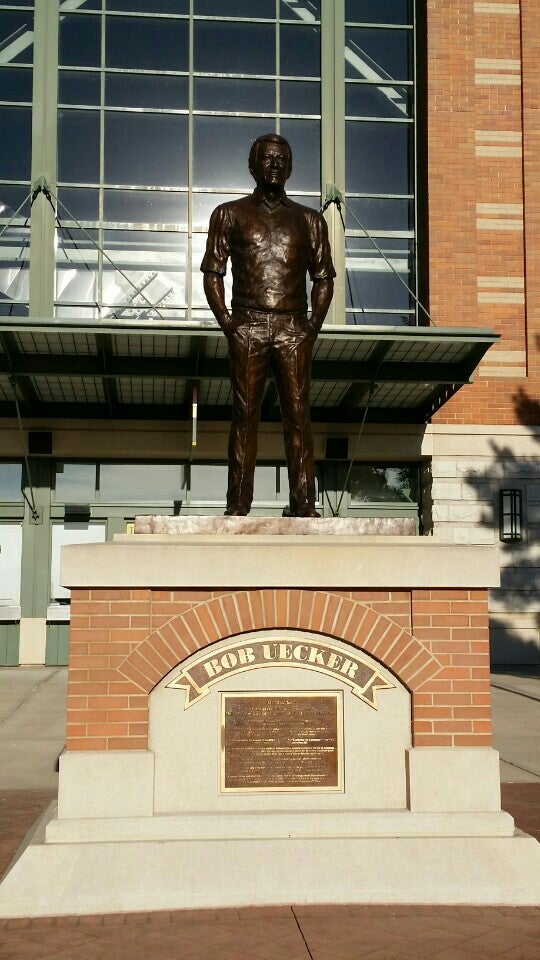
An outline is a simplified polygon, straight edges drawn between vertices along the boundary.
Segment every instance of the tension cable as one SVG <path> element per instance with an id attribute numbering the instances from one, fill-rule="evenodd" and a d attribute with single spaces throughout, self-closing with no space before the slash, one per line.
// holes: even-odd
<path id="1" fill-rule="evenodd" d="M 60 229 L 64 229 L 69 233 L 66 227 L 63 227 L 57 216 L 56 210 L 58 206 L 64 210 L 70 220 L 74 222 L 79 230 L 83 233 L 95 248 L 108 262 L 127 282 L 137 294 L 143 298 L 150 310 L 155 312 L 162 321 L 166 323 L 166 319 L 154 303 L 148 299 L 144 293 L 131 279 L 112 259 L 107 253 L 104 248 L 99 245 L 81 223 L 69 210 L 61 200 L 52 192 L 43 177 L 37 183 L 32 196 L 32 204 L 40 192 L 42 192 L 50 204 L 55 214 L 55 221 Z"/>
<path id="2" fill-rule="evenodd" d="M 415 301 L 418 306 L 427 317 L 431 324 L 435 325 L 429 313 L 420 301 L 416 294 L 405 281 L 373 237 L 359 219 L 345 203 L 343 196 L 333 183 L 327 190 L 327 197 L 321 208 L 321 213 L 325 212 L 332 203 L 336 205 L 341 221 L 346 246 L 346 230 L 342 210 L 342 205 L 356 222 L 362 231 L 398 279 Z M 332 509 L 333 516 L 339 516 L 342 503 L 349 482 L 360 440 L 362 436 L 368 413 L 376 387 L 376 383 L 385 355 L 383 354 L 369 382 L 366 401 L 362 418 L 349 461 L 346 475 L 335 513 Z M 354 307 L 354 302 L 350 280 L 349 270 L 346 266 L 345 272 L 346 274 L 351 306 Z M 365 313 L 365 309 L 362 304 L 362 312 Z"/>

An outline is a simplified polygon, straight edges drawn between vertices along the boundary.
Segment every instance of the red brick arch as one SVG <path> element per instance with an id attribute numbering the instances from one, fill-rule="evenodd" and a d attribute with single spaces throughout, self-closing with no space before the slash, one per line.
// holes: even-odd
<path id="1" fill-rule="evenodd" d="M 293 629 L 319 633 L 353 645 L 371 655 L 387 668 L 412 692 L 434 677 L 441 669 L 441 665 L 420 641 L 392 620 L 377 612 L 363 602 L 327 592 L 280 589 L 263 589 L 236 592 L 200 602 L 184 613 L 177 615 L 154 631 L 117 666 L 117 671 L 147 694 L 175 667 L 197 651 L 218 641 L 244 633 L 272 629 Z"/>

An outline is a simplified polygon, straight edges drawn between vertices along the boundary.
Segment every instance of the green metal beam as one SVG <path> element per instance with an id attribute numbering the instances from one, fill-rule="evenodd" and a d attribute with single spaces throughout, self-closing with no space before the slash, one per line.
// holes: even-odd
<path id="1" fill-rule="evenodd" d="M 11 366 L 7 357 L 0 357 L 0 373 L 11 373 L 18 378 L 39 376 L 86 377 L 109 379 L 113 378 L 172 379 L 197 379 L 202 380 L 229 379 L 229 364 L 227 359 L 205 357 L 200 361 L 193 357 L 120 357 L 108 352 L 104 360 L 103 345 L 100 337 L 100 354 L 93 356 L 84 355 L 18 354 L 13 357 Z M 357 383 L 369 383 L 375 378 L 377 382 L 406 383 L 466 383 L 470 381 L 471 362 L 450 363 L 446 362 L 384 362 L 380 364 L 371 359 L 366 361 L 315 360 L 312 365 L 312 380 Z"/>
<path id="2" fill-rule="evenodd" d="M 114 419 L 122 420 L 187 421 L 191 420 L 191 405 L 119 404 Z M 110 419 L 107 403 L 41 403 L 39 417 L 47 420 L 62 419 L 78 419 L 105 420 Z M 423 408 L 414 408 L 396 407 L 378 408 L 374 407 L 369 409 L 367 421 L 377 423 L 425 423 L 426 415 Z M 340 407 L 328 408 L 316 406 L 311 408 L 311 418 L 313 423 L 360 423 L 363 411 L 362 406 L 346 417 Z M 229 404 L 218 407 L 201 405 L 198 410 L 198 422 L 226 422 L 230 420 L 232 411 Z M 0 417 L 15 417 L 15 405 L 8 402 L 0 402 Z M 265 422 L 280 422 L 281 418 L 279 408 L 275 407 L 272 414 L 264 418 Z"/>

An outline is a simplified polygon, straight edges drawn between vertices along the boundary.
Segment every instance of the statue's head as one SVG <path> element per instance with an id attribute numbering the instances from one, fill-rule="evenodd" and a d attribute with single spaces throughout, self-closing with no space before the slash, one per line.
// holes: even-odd
<path id="1" fill-rule="evenodd" d="M 292 171 L 292 152 L 288 141 L 283 137 L 274 133 L 268 133 L 257 138 L 252 145 L 249 156 L 249 169 L 258 186 L 269 188 L 283 188 Z"/>

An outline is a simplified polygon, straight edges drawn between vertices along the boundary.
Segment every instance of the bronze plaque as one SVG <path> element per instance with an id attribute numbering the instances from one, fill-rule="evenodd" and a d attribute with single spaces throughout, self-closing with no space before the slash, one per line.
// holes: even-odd
<path id="1" fill-rule="evenodd" d="M 277 693 L 222 693 L 221 758 L 221 791 L 313 791 L 342 791 L 342 692 L 323 693 L 302 691 Z"/>

